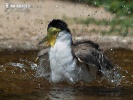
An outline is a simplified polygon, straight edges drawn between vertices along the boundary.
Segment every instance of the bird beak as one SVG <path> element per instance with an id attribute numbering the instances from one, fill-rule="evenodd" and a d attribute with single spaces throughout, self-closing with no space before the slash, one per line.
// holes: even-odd
<path id="1" fill-rule="evenodd" d="M 50 45 L 51 45 L 53 48 L 56 41 L 56 35 L 51 36 L 49 37 L 48 35 L 42 39 L 38 44 L 43 44 L 41 43 L 47 42 L 47 46 Z"/>
<path id="2" fill-rule="evenodd" d="M 48 30 L 48 32 L 47 36 L 42 39 L 42 41 L 41 41 L 37 44 L 42 44 L 42 43 L 47 41 L 47 45 L 52 45 L 50 46 L 54 47 L 58 33 L 62 30 L 54 27 L 50 27 Z"/>
<path id="3" fill-rule="evenodd" d="M 56 41 L 56 37 L 58 36 L 55 35 L 48 35 L 42 39 L 38 44 L 43 44 L 41 43 L 47 42 L 47 46 L 52 45 L 50 46 L 54 47 Z"/>
<path id="4" fill-rule="evenodd" d="M 38 44 L 39 45 L 47 41 L 48 41 L 48 36 L 44 37 Z"/>

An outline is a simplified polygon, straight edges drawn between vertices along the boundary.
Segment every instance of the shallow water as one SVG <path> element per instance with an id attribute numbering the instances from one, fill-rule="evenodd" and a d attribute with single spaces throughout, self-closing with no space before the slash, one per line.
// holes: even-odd
<path id="1" fill-rule="evenodd" d="M 35 62 L 36 57 L 38 51 L 32 50 L 27 51 L 15 50 L 9 51 L 11 50 L 2 50 L 0 53 L 1 56 L 0 61 L 0 100 L 52 100 L 56 100 L 56 99 L 60 100 L 64 99 L 75 100 L 89 100 L 87 99 L 94 100 L 98 100 L 96 99 L 103 100 L 126 100 L 133 99 L 133 70 L 133 51 L 122 49 L 112 49 L 105 52 L 105 53 L 111 61 L 115 64 L 117 69 L 122 75 L 122 82 L 118 85 L 120 86 L 115 86 L 111 83 L 104 79 L 103 79 L 101 75 L 93 82 L 91 83 L 78 83 L 74 85 L 73 86 L 66 83 L 50 84 L 48 80 L 44 78 L 35 78 L 36 68 L 39 63 L 39 61 Z"/>

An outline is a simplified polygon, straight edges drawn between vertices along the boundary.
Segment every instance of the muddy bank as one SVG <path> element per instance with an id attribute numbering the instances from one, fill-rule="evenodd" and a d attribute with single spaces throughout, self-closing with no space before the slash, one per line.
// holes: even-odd
<path id="1" fill-rule="evenodd" d="M 123 48 L 131 50 L 133 50 L 133 37 L 129 37 L 115 36 L 81 36 L 79 37 L 75 37 L 75 40 L 91 40 L 99 44 L 101 49 L 105 50 L 109 49 L 118 48 Z"/>
<path id="2" fill-rule="evenodd" d="M 85 40 L 89 40 L 94 41 L 94 42 L 99 44 L 101 49 L 105 50 L 109 49 L 118 48 L 123 48 L 131 50 L 133 50 L 133 37 L 129 37 L 115 36 L 79 36 L 81 37 L 74 36 L 73 39 L 75 41 Z M 27 41 L 26 39 L 25 41 L 26 37 L 21 37 L 24 39 L 22 40 L 21 41 L 13 38 L 10 38 L 0 39 L 0 49 L 15 49 L 28 50 L 32 49 L 33 50 L 38 50 L 42 48 L 45 44 L 43 46 L 43 44 L 39 46 L 40 45 L 37 45 L 39 41 L 40 41 L 42 37 L 40 35 L 39 39 L 37 39 L 35 38 L 39 36 L 35 36 L 34 38 L 27 37 Z"/>

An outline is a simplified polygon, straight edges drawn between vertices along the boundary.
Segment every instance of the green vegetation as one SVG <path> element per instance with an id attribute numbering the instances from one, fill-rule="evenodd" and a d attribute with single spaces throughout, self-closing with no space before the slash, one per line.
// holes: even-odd
<path id="1" fill-rule="evenodd" d="M 70 0 L 72 1 L 82 3 L 86 3 L 86 4 L 98 7 L 100 6 L 104 6 L 105 8 L 106 9 L 112 12 L 113 13 L 114 13 L 119 16 L 131 15 L 132 17 L 133 13 L 133 1 L 131 0 Z"/>
<path id="2" fill-rule="evenodd" d="M 90 31 L 89 32 L 99 33 L 99 32 L 103 35 L 115 35 L 113 34 L 117 35 L 128 36 L 133 36 L 133 18 L 126 18 L 122 17 L 118 18 L 115 18 L 111 20 L 104 20 L 106 19 L 100 20 L 89 17 L 85 19 L 79 18 L 69 18 L 64 15 L 63 18 L 63 20 L 65 20 L 70 23 L 72 24 L 73 23 L 80 24 L 88 26 L 88 25 L 92 24 L 97 26 L 110 27 L 109 30 L 101 30 L 93 29 Z"/>
<path id="3" fill-rule="evenodd" d="M 132 30 L 133 26 L 133 18 L 126 19 L 124 18 L 116 18 L 118 19 L 115 18 L 111 20 L 103 20 L 105 19 L 101 20 L 97 20 L 93 18 L 88 18 L 84 19 L 78 19 L 77 22 L 83 24 L 87 25 L 92 24 L 99 25 L 110 26 L 111 27 L 109 31 L 103 31 L 100 33 L 105 34 L 109 34 L 107 35 L 114 33 L 118 35 L 127 36 L 128 35 L 132 35 L 133 37 L 133 28 Z"/>
<path id="4" fill-rule="evenodd" d="M 72 1 L 81 3 L 85 3 L 89 5 L 91 5 L 97 7 L 102 6 L 107 10 L 111 12 L 117 16 L 113 19 L 109 21 L 105 20 L 97 20 L 93 18 L 80 19 L 78 22 L 86 25 L 92 23 L 92 24 L 101 25 L 110 25 L 111 27 L 109 31 L 107 32 L 105 31 L 101 33 L 106 34 L 110 34 L 115 32 L 116 33 L 120 35 L 126 36 L 128 35 L 132 35 L 133 37 L 133 1 L 131 0 L 70 0 Z"/>

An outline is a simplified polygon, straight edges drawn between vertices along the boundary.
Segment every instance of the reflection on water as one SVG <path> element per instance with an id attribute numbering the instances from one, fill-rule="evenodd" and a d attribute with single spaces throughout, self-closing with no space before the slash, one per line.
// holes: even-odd
<path id="1" fill-rule="evenodd" d="M 74 85 L 73 86 L 66 83 L 50 84 L 48 80 L 44 78 L 41 78 L 35 77 L 36 68 L 40 61 L 36 62 L 35 61 L 37 55 L 37 51 L 29 50 L 30 51 L 11 50 L 13 51 L 5 50 L 1 51 L 0 54 L 1 55 L 0 62 L 0 100 L 12 100 L 16 99 L 33 100 L 54 100 L 58 99 L 60 100 L 64 99 L 75 100 L 89 100 L 87 99 L 94 100 L 98 99 L 100 100 L 104 100 L 108 99 L 109 100 L 116 99 L 120 100 L 131 99 L 133 98 L 132 94 L 133 94 L 132 86 L 133 78 L 133 60 L 132 62 L 133 56 L 133 51 L 121 49 L 112 49 L 105 52 L 108 57 L 110 60 L 118 66 L 114 67 L 118 70 L 114 72 L 120 71 L 122 78 L 122 82 L 116 87 L 110 83 L 105 79 L 101 76 L 96 78 L 98 79 L 93 82 L 88 84 L 86 83 L 78 83 Z M 41 68 L 39 73 L 43 73 L 44 69 L 43 71 Z M 48 74 L 46 74 L 46 75 L 42 77 L 48 77 Z M 120 75 L 120 74 L 119 74 L 115 73 L 113 74 Z"/>

